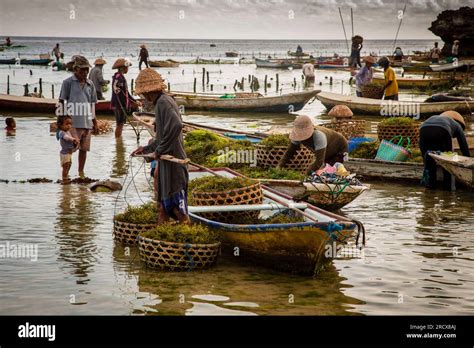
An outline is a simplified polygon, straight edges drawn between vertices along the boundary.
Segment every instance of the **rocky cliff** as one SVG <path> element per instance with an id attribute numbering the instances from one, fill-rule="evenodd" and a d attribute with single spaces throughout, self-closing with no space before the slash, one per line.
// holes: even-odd
<path id="1" fill-rule="evenodd" d="M 474 8 L 468 7 L 462 7 L 457 10 L 447 10 L 440 13 L 435 21 L 433 21 L 429 30 L 441 38 L 444 42 L 444 47 L 442 48 L 443 54 L 448 55 L 451 53 L 451 48 L 454 40 L 460 40 L 460 48 L 459 52 L 460 56 L 474 56 Z"/>

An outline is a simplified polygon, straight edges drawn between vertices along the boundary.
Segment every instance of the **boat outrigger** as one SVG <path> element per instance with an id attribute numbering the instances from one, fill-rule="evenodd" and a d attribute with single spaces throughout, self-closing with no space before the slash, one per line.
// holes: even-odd
<path id="1" fill-rule="evenodd" d="M 263 187 L 265 199 L 263 205 L 253 206 L 248 205 L 218 206 L 189 206 L 190 218 L 195 222 L 203 224 L 220 232 L 223 239 L 224 251 L 229 250 L 231 254 L 238 248 L 239 255 L 238 260 L 249 260 L 274 269 L 300 274 L 315 275 L 320 271 L 327 260 L 325 254 L 327 245 L 343 245 L 356 236 L 359 229 L 357 222 L 341 216 L 327 212 L 309 204 L 299 204 L 293 201 L 290 197 L 268 187 Z M 305 218 L 303 222 L 291 223 L 249 224 L 229 224 L 207 219 L 199 215 L 199 213 L 212 211 L 239 210 L 261 210 L 261 216 L 268 215 L 268 211 L 279 212 L 293 206 L 302 211 L 310 218 Z M 234 177 L 240 175 L 227 168 L 217 168 L 212 170 L 215 174 L 227 177 Z M 212 174 L 197 168 L 191 168 L 190 177 L 198 177 Z"/>

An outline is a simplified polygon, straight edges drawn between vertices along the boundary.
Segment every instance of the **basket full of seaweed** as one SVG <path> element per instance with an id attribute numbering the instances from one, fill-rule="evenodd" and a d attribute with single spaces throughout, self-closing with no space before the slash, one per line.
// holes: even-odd
<path id="1" fill-rule="evenodd" d="M 129 206 L 124 212 L 114 216 L 114 238 L 117 242 L 128 245 L 133 245 L 137 243 L 139 233 L 141 232 L 150 230 L 156 227 L 157 213 L 156 203 L 150 202 L 140 206 Z"/>
<path id="2" fill-rule="evenodd" d="M 276 168 L 284 156 L 290 143 L 290 140 L 288 134 L 275 134 L 266 138 L 256 146 L 257 151 L 256 154 L 258 166 L 264 168 Z M 315 159 L 313 152 L 302 145 L 291 161 L 286 166 L 285 168 L 303 173 L 307 171 Z"/>
<path id="3" fill-rule="evenodd" d="M 400 145 L 406 146 L 409 140 L 414 146 L 418 146 L 419 136 L 420 123 L 409 117 L 391 117 L 381 121 L 377 127 L 377 132 L 379 141 L 385 140 L 389 141 L 395 137 L 401 136 L 406 140 Z"/>
<path id="4" fill-rule="evenodd" d="M 366 98 L 375 99 L 382 99 L 384 92 L 383 87 L 377 84 L 373 83 L 371 83 L 364 85 L 361 89 L 362 97 Z"/>
<path id="5" fill-rule="evenodd" d="M 213 176 L 207 176 L 195 179 L 190 182 L 188 190 L 190 194 L 190 205 L 203 206 L 228 205 L 263 204 L 263 192 L 260 183 L 257 181 L 241 177 L 229 178 Z M 255 218 L 259 216 L 260 211 L 244 211 L 242 212 L 217 212 L 201 213 L 200 215 L 207 219 L 228 223 L 237 223 L 246 218 Z"/>
<path id="6" fill-rule="evenodd" d="M 153 229 L 140 233 L 138 245 L 141 260 L 150 268 L 174 271 L 188 271 L 208 268 L 214 264 L 218 256 L 220 248 L 220 243 L 218 234 L 210 230 L 205 226 L 197 224 L 191 225 L 170 223 L 157 226 Z"/>

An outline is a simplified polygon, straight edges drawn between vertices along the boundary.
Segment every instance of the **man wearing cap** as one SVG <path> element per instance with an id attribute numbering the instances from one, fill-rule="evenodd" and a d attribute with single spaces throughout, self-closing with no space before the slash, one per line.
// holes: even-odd
<path id="1" fill-rule="evenodd" d="M 141 70 L 141 67 L 142 63 L 145 63 L 147 69 L 149 67 L 148 62 L 149 55 L 148 50 L 147 50 L 145 45 L 143 43 L 140 47 L 139 58 L 139 70 Z"/>
<path id="2" fill-rule="evenodd" d="M 183 160 L 187 158 L 184 148 L 182 129 L 183 125 L 179 108 L 174 99 L 165 93 L 166 85 L 160 74 L 153 69 L 147 68 L 140 72 L 136 80 L 136 93 L 141 94 L 150 102 L 155 105 L 156 139 L 145 147 L 140 146 L 131 155 L 151 153 L 155 152 L 155 157 L 158 161 L 157 167 L 158 183 L 157 195 L 158 209 L 158 224 L 166 223 L 171 218 L 186 224 L 190 224 L 187 201 L 187 193 L 189 177 L 186 165 L 161 159 L 161 155 L 170 155 L 175 158 Z"/>
<path id="3" fill-rule="evenodd" d="M 102 100 L 106 99 L 103 96 L 102 90 L 103 86 L 104 86 L 110 83 L 110 81 L 104 79 L 103 76 L 103 67 L 106 62 L 103 58 L 99 58 L 95 60 L 94 64 L 95 66 L 91 70 L 89 74 L 89 78 L 93 83 L 95 87 L 97 95 L 97 100 Z"/>
<path id="4" fill-rule="evenodd" d="M 423 181 L 428 188 L 436 189 L 437 179 L 437 167 L 433 158 L 426 153 L 430 151 L 453 152 L 453 146 L 452 139 L 456 138 L 463 156 L 470 157 L 470 153 L 464 132 L 466 124 L 462 115 L 455 111 L 447 111 L 437 116 L 432 116 L 423 123 L 420 128 L 420 133 L 419 146 L 423 157 L 425 169 L 424 170 Z M 449 172 L 443 170 L 443 188 L 450 191 L 455 189 L 453 178 Z"/>
<path id="5" fill-rule="evenodd" d="M 67 63 L 72 67 L 73 75 L 63 81 L 59 98 L 63 115 L 70 115 L 73 123 L 71 131 L 71 135 L 79 141 L 79 158 L 78 163 L 79 175 L 81 178 L 85 177 L 84 173 L 84 169 L 88 151 L 90 151 L 90 147 L 92 131 L 98 131 L 95 110 L 95 105 L 97 102 L 97 95 L 93 82 L 87 78 L 91 66 L 86 58 L 82 56 L 73 56 L 71 62 Z"/>
<path id="6" fill-rule="evenodd" d="M 362 88 L 366 85 L 371 83 L 373 78 L 373 72 L 372 67 L 375 63 L 375 58 L 371 56 L 367 56 L 369 57 L 364 57 L 363 60 L 365 64 L 359 71 L 355 76 L 356 84 L 356 94 L 358 97 L 362 97 Z"/>
<path id="7" fill-rule="evenodd" d="M 288 148 L 284 156 L 277 167 L 284 168 L 292 159 L 301 145 L 305 146 L 315 154 L 316 159 L 307 172 L 308 175 L 321 168 L 327 163 L 333 166 L 336 162 L 343 163 L 344 158 L 348 151 L 348 143 L 344 136 L 337 132 L 327 128 L 318 126 L 314 126 L 309 116 L 301 115 L 295 119 L 294 126 L 290 134 L 291 143 Z"/>

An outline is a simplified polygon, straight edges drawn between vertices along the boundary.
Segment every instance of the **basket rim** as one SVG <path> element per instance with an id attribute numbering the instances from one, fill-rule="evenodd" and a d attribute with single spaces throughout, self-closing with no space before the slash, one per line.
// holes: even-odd
<path id="1" fill-rule="evenodd" d="M 116 222 L 126 224 L 142 226 L 157 226 L 157 224 L 141 223 L 133 223 L 120 220 L 115 218 L 115 216 L 114 216 L 113 220 L 114 224 Z"/>
<path id="2" fill-rule="evenodd" d="M 212 243 L 206 244 L 200 244 L 186 243 L 172 242 L 155 239 L 144 237 L 139 234 L 138 239 L 140 242 L 141 240 L 146 241 L 157 242 L 161 244 L 168 244 L 173 245 L 180 246 L 184 248 L 185 245 L 189 245 L 189 246 L 198 248 L 203 246 L 208 247 L 216 247 L 221 245 L 221 242 Z"/>
<path id="3" fill-rule="evenodd" d="M 408 125 L 391 125 L 383 124 L 379 123 L 377 126 L 379 129 L 379 127 L 384 128 L 418 128 L 421 124 L 421 122 L 415 121 L 413 122 L 415 123 Z"/>
<path id="4" fill-rule="evenodd" d="M 244 189 L 248 188 L 252 188 L 258 185 L 261 190 L 261 183 L 257 181 L 257 182 L 251 185 L 245 186 L 241 188 L 234 189 L 225 191 L 202 191 L 196 190 L 192 191 L 192 195 L 196 194 L 194 193 L 204 194 L 208 193 L 217 194 L 228 194 L 231 192 L 235 192 Z"/>

